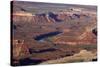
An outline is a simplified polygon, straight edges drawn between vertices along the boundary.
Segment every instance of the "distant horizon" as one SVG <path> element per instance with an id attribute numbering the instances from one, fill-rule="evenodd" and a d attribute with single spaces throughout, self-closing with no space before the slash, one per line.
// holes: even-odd
<path id="1" fill-rule="evenodd" d="M 47 4 L 60 5 L 69 5 L 74 6 L 72 5 L 81 6 L 90 6 L 97 7 L 96 3 L 95 5 L 90 4 L 92 5 L 79 4 L 77 4 L 73 3 L 75 4 L 70 3 L 72 4 L 68 3 L 61 3 L 49 2 L 42 2 L 32 1 L 28 0 L 30 1 L 22 0 L 12 0 L 17 2 L 21 1 L 20 2 L 32 3 L 43 4 Z"/>
<path id="2" fill-rule="evenodd" d="M 97 11 L 97 6 L 96 5 L 94 6 L 94 5 L 81 5 L 81 4 L 64 4 L 64 3 L 33 2 L 33 1 L 11 1 L 11 2 L 15 2 L 16 5 L 17 3 L 21 3 L 22 5 L 29 4 L 30 6 L 33 6 L 34 5 L 34 7 L 40 7 L 43 8 L 43 7 L 60 7 L 63 8 L 63 7 L 65 8 L 68 7 L 68 8 L 71 7 L 71 8 L 74 7 L 74 8 L 87 8 L 88 9 L 96 10 Z M 22 3 L 23 3 L 23 4 Z M 42 5 L 42 6 L 41 6 Z"/>

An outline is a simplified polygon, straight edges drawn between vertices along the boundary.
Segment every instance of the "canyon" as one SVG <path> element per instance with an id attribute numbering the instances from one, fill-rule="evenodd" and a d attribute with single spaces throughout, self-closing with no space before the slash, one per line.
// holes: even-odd
<path id="1" fill-rule="evenodd" d="M 85 54 L 84 57 L 91 59 L 87 61 L 92 61 L 92 59 L 97 59 L 97 19 L 96 6 L 91 6 L 87 5 L 87 7 L 83 5 L 79 6 L 68 5 L 56 4 L 50 4 L 42 3 L 42 6 L 40 6 L 40 3 L 23 2 L 15 1 L 11 4 L 13 4 L 11 16 L 12 20 L 11 21 L 11 26 L 12 32 L 11 30 L 12 36 L 12 40 L 11 38 L 12 45 L 11 43 L 12 49 L 12 65 L 16 66 L 17 65 L 28 65 L 35 64 L 33 65 L 42 64 L 49 64 L 49 60 L 51 64 L 52 63 L 57 63 L 57 62 L 52 62 L 53 59 L 55 61 L 60 59 L 62 63 L 63 62 L 68 63 L 68 61 L 71 59 L 66 59 L 63 61 L 64 58 L 68 57 L 73 57 L 73 61 L 76 57 L 77 58 L 76 54 L 81 54 L 85 53 L 86 54 L 91 54 L 88 58 Z M 80 60 L 82 59 L 78 58 L 78 61 Z M 75 61 L 72 62 L 77 62 L 77 60 Z M 83 51 L 83 53 L 80 52 Z M 86 58 L 85 60 L 86 62 Z M 61 6 L 63 7 L 60 7 Z"/>

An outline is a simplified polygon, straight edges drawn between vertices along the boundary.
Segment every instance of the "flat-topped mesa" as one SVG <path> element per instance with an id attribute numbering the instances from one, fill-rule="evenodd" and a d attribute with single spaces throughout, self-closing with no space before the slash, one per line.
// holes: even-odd
<path id="1" fill-rule="evenodd" d="M 32 14 L 27 12 L 21 11 L 13 13 L 13 15 L 20 16 L 32 16 Z"/>
<path id="2" fill-rule="evenodd" d="M 13 16 L 13 21 L 16 22 L 33 22 L 37 23 L 42 22 L 40 23 L 45 23 L 50 22 L 48 23 L 60 22 L 64 20 L 66 20 L 67 16 L 68 18 L 67 14 L 63 13 L 63 14 L 59 12 L 60 13 L 48 12 L 47 14 L 43 13 L 39 14 L 34 14 L 22 11 L 18 11 L 20 12 L 16 12 L 12 14 Z"/>
<path id="3" fill-rule="evenodd" d="M 26 22 L 39 24 L 40 23 L 44 23 L 42 24 L 47 23 L 61 22 L 66 22 L 70 20 L 80 19 L 80 20 L 85 18 L 90 17 L 90 15 L 86 13 L 82 13 L 72 12 L 73 13 L 69 12 L 54 12 L 42 13 L 38 14 L 40 13 L 36 14 L 33 14 L 28 12 L 20 11 L 18 12 L 16 12 L 11 15 L 13 15 L 13 19 L 11 19 L 15 22 Z M 94 19 L 94 21 L 95 21 L 95 20 Z"/>
<path id="4" fill-rule="evenodd" d="M 22 21 L 22 22 L 26 21 L 26 22 L 32 19 L 32 14 L 27 12 L 21 11 L 17 12 L 16 12 L 12 14 L 13 18 L 13 20 L 12 18 L 13 22 L 17 22 Z"/>
<path id="5" fill-rule="evenodd" d="M 30 22 L 40 23 L 41 22 L 42 23 L 53 22 L 55 21 L 51 18 L 49 18 L 49 16 L 45 14 L 44 15 L 42 14 L 34 14 L 26 12 L 20 11 L 21 12 L 17 12 L 12 14 L 13 16 L 13 21 L 16 22 L 28 22 L 32 23 Z"/>
<path id="6" fill-rule="evenodd" d="M 95 34 L 91 32 L 93 31 L 84 31 L 81 35 L 75 36 L 61 36 L 59 35 L 58 37 L 54 38 L 53 42 L 56 44 L 68 44 L 73 45 L 86 44 L 93 44 L 97 43 L 96 38 L 98 38 L 94 35 Z"/>

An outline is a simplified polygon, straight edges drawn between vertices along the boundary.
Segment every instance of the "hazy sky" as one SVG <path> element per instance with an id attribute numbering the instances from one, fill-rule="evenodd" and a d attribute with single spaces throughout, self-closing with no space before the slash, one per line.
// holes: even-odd
<path id="1" fill-rule="evenodd" d="M 49 2 L 54 3 L 52 2 L 56 3 L 60 3 L 73 4 L 77 4 L 90 5 L 97 5 L 98 1 L 99 0 L 14 0 L 17 1 L 30 1 L 43 2 Z"/>

